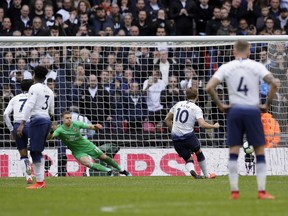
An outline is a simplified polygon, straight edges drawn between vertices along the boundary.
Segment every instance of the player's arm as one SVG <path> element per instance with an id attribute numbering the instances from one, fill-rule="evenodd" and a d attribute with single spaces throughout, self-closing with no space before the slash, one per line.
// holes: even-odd
<path id="1" fill-rule="evenodd" d="M 13 99 L 11 99 L 8 104 L 8 105 L 5 110 L 3 115 L 5 122 L 5 123 L 11 133 L 13 130 L 13 125 L 12 125 L 10 116 L 13 111 Z"/>
<path id="2" fill-rule="evenodd" d="M 211 98 L 219 108 L 222 112 L 228 111 L 226 110 L 229 109 L 229 105 L 226 105 L 221 102 L 218 96 L 218 95 L 215 90 L 216 86 L 220 84 L 220 82 L 217 78 L 213 77 L 209 80 L 209 81 L 206 86 L 206 90 L 208 94 L 209 94 Z"/>
<path id="3" fill-rule="evenodd" d="M 165 121 L 167 127 L 171 130 L 172 130 L 173 122 L 173 113 L 169 112 L 166 116 Z"/>
<path id="4" fill-rule="evenodd" d="M 98 130 L 102 130 L 103 128 L 104 127 L 100 124 L 98 123 L 94 125 L 88 125 L 88 128 L 87 129 L 98 131 Z"/>
<path id="5" fill-rule="evenodd" d="M 268 110 L 273 101 L 273 97 L 274 98 L 278 88 L 276 83 L 275 79 L 271 73 L 270 73 L 266 75 L 263 79 L 266 83 L 270 85 L 270 90 L 269 88 L 268 96 L 266 102 L 266 107 L 261 107 L 265 109 L 266 108 Z"/>
<path id="6" fill-rule="evenodd" d="M 220 126 L 218 122 L 214 124 L 211 124 L 207 122 L 202 118 L 198 118 L 197 121 L 200 127 L 203 128 L 208 129 L 212 129 L 219 128 Z"/>

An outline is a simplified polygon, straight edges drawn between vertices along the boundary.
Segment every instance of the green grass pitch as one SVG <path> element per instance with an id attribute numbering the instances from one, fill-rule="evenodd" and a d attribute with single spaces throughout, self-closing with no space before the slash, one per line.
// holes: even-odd
<path id="1" fill-rule="evenodd" d="M 58 216 L 91 215 L 95 216 L 104 215 L 111 216 L 115 215 L 120 216 L 128 216 L 132 215 L 141 216 L 190 216 L 194 215 L 199 216 L 264 216 L 283 216 L 288 215 L 288 176 L 269 176 L 267 180 L 267 191 L 276 196 L 276 200 L 258 200 L 256 190 L 256 180 L 255 176 L 241 176 L 239 180 L 240 184 L 240 200 L 229 200 L 229 185 L 227 176 L 219 177 L 213 180 L 209 179 L 195 180 L 188 176 L 176 177 L 169 176 L 165 177 L 57 177 L 46 178 L 47 189 L 27 190 L 24 178 L 0 178 L 0 216 L 41 216 L 45 215 Z"/>

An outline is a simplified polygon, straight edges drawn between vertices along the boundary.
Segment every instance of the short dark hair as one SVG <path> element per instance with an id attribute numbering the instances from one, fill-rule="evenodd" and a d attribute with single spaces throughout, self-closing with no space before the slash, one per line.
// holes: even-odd
<path id="1" fill-rule="evenodd" d="M 21 90 L 24 92 L 28 92 L 31 86 L 32 86 L 34 81 L 31 79 L 24 79 L 23 81 L 22 79 L 20 86 L 21 86 Z"/>
<path id="2" fill-rule="evenodd" d="M 198 96 L 198 92 L 197 88 L 193 87 L 189 87 L 191 88 L 186 89 L 186 95 L 187 99 L 192 99 L 192 100 L 197 98 Z"/>
<path id="3" fill-rule="evenodd" d="M 45 80 L 46 78 L 47 73 L 48 75 L 48 69 L 46 67 L 42 66 L 36 66 L 34 69 L 34 74 L 37 79 Z"/>
<path id="4" fill-rule="evenodd" d="M 61 115 L 62 119 L 64 116 L 64 115 L 68 114 L 72 114 L 71 113 L 68 109 L 67 111 L 64 111 Z"/>

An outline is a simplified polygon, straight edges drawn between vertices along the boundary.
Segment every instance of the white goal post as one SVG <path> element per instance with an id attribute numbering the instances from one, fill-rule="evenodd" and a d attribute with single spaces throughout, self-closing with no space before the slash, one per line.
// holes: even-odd
<path id="1" fill-rule="evenodd" d="M 196 126 L 195 131 L 204 149 L 207 153 L 207 162 L 213 171 L 221 175 L 227 174 L 226 162 L 227 156 L 225 115 L 219 111 L 211 101 L 204 89 L 209 79 L 219 66 L 233 59 L 232 46 L 235 41 L 241 39 L 251 43 L 251 58 L 264 64 L 279 79 L 280 87 L 270 110 L 274 117 L 279 122 L 281 134 L 273 149 L 267 149 L 269 172 L 274 175 L 287 175 L 288 139 L 287 115 L 288 105 L 288 36 L 284 35 L 276 36 L 178 36 L 154 37 L 0 37 L 0 89 L 1 93 L 0 144 L 0 163 L 1 167 L 0 176 L 19 176 L 17 161 L 19 156 L 14 142 L 10 140 L 9 133 L 3 118 L 3 112 L 9 101 L 13 96 L 21 92 L 19 82 L 24 78 L 31 78 L 34 66 L 41 64 L 50 69 L 46 83 L 54 90 L 56 97 L 56 105 L 55 110 L 57 122 L 60 123 L 60 116 L 62 112 L 69 109 L 80 115 L 87 117 L 92 123 L 102 123 L 105 129 L 101 133 L 82 132 L 97 145 L 112 144 L 121 150 L 114 156 L 122 166 L 132 171 L 136 175 L 187 175 L 182 161 L 176 154 L 171 143 L 169 132 L 163 121 L 164 116 L 177 101 L 185 98 L 184 90 L 188 87 L 193 85 L 199 88 L 199 96 L 198 105 L 203 109 L 205 120 L 212 122 L 221 121 L 222 127 L 218 130 L 203 130 Z M 54 175 L 62 171 L 59 168 L 65 149 L 58 140 L 47 142 L 46 152 L 50 159 L 52 164 L 47 172 Z M 71 175 L 83 175 L 83 167 L 79 166 L 68 151 L 68 161 L 67 168 Z M 159 78 L 163 84 L 152 90 L 144 91 L 146 83 L 158 74 L 153 74 L 152 70 L 160 70 Z M 227 90 L 224 83 L 216 88 L 227 102 Z M 262 102 L 266 100 L 267 86 L 261 84 L 259 91 Z M 242 171 L 245 172 L 244 161 Z"/>

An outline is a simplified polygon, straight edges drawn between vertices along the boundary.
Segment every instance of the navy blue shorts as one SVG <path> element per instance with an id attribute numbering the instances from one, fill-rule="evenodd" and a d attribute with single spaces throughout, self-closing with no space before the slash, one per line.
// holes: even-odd
<path id="1" fill-rule="evenodd" d="M 36 116 L 38 117 L 31 117 L 30 124 L 29 134 L 30 138 L 30 146 L 29 150 L 31 151 L 42 152 L 44 149 L 47 137 L 50 131 L 52 123 L 51 122 L 50 118 L 40 117 Z"/>
<path id="2" fill-rule="evenodd" d="M 29 122 L 25 122 L 27 123 L 24 126 L 24 128 L 22 132 L 22 137 L 20 138 L 17 134 L 17 130 L 20 124 L 21 123 L 14 123 L 13 128 L 13 135 L 15 140 L 16 146 L 18 150 L 27 149 L 29 141 Z"/>
<path id="3" fill-rule="evenodd" d="M 230 108 L 227 117 L 227 142 L 229 146 L 243 145 L 243 140 L 244 134 L 246 134 L 248 143 L 254 146 L 260 146 L 265 144 L 265 138 L 263 126 L 261 120 L 261 113 L 258 107 L 246 106 L 235 106 Z"/>
<path id="4" fill-rule="evenodd" d="M 192 133 L 188 135 L 190 136 L 185 137 L 185 139 L 181 140 L 173 140 L 173 144 L 176 151 L 180 157 L 181 157 L 186 161 L 191 157 L 191 153 L 196 152 L 200 149 L 200 143 L 195 134 L 193 133 Z"/>

